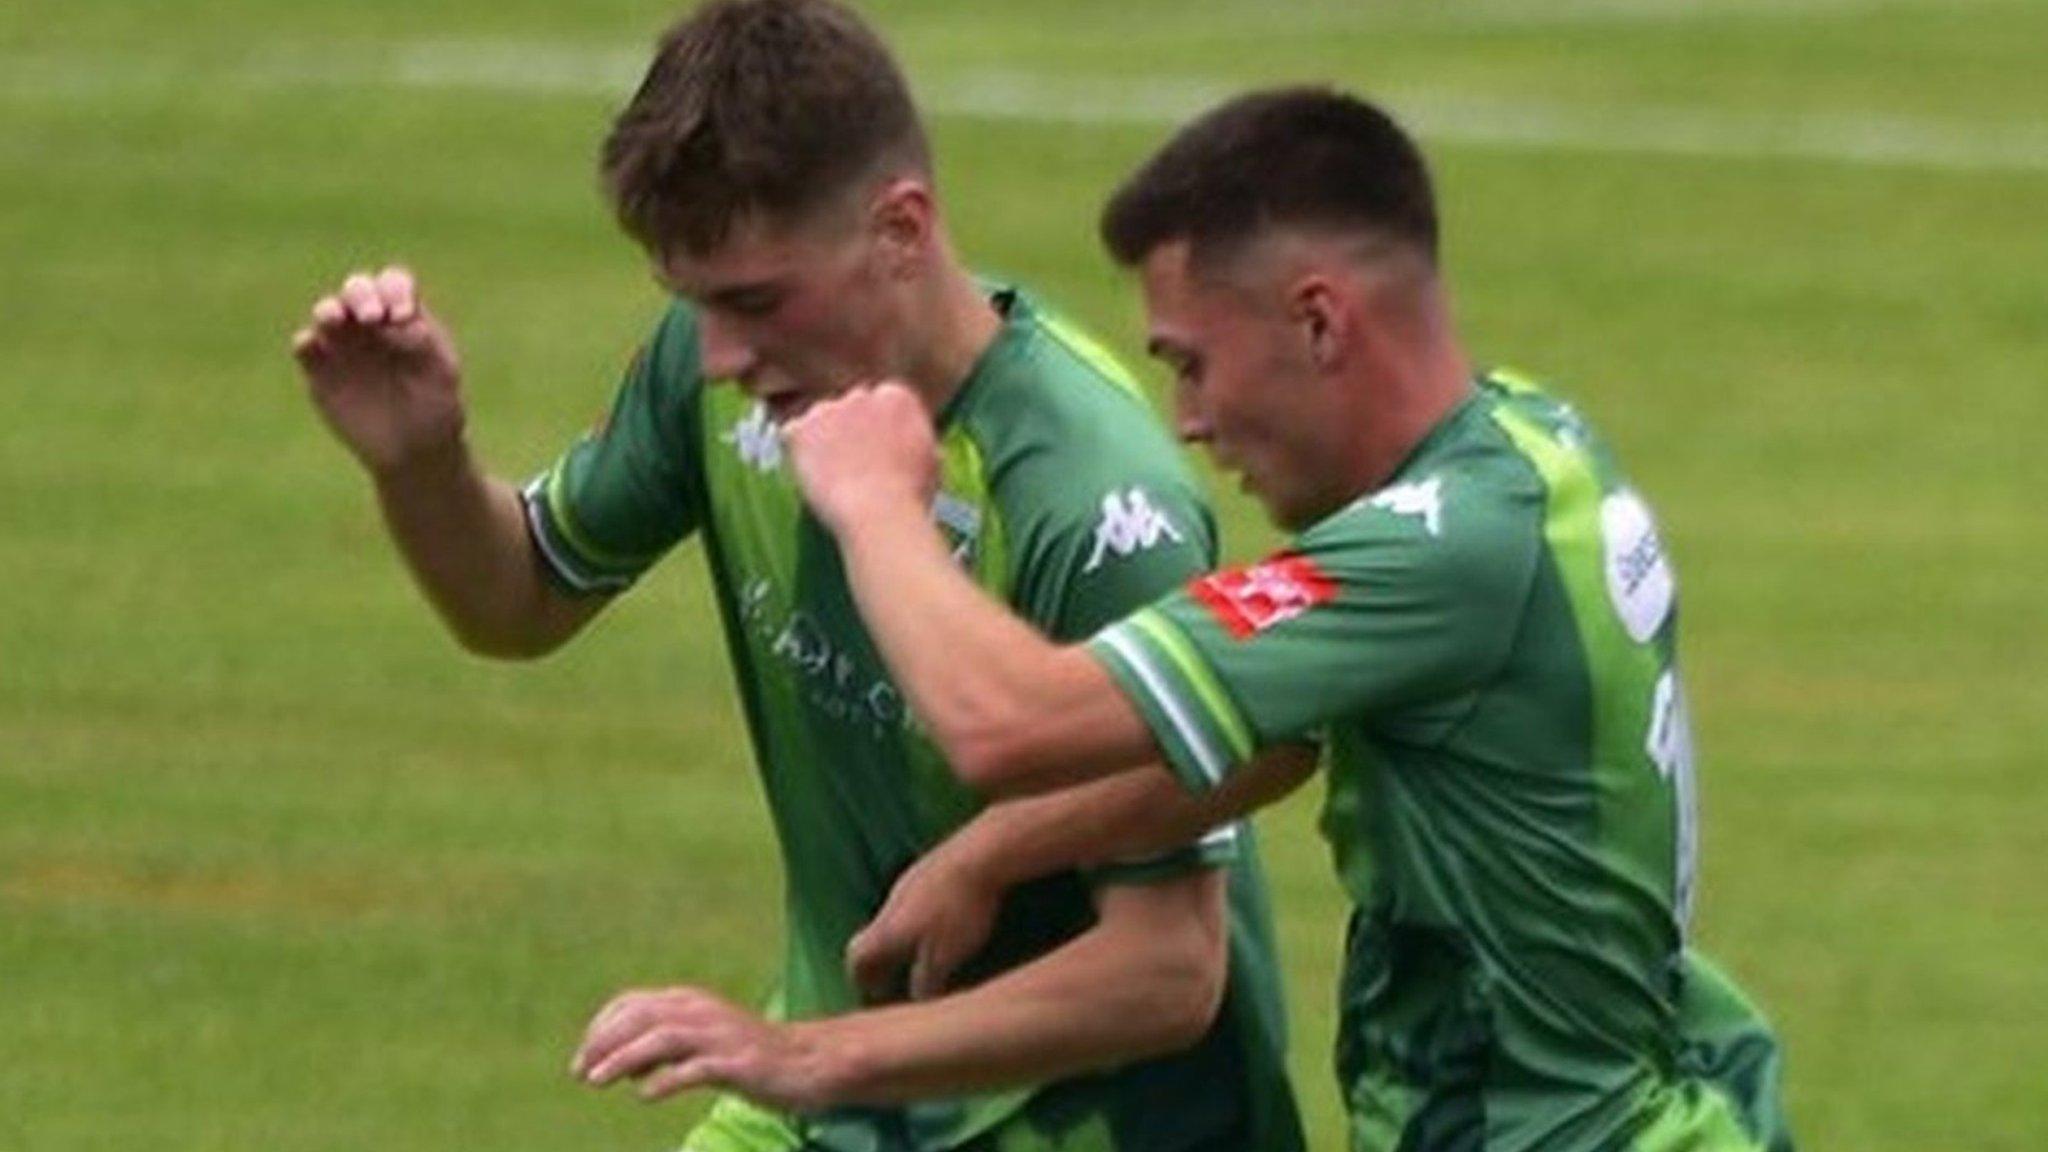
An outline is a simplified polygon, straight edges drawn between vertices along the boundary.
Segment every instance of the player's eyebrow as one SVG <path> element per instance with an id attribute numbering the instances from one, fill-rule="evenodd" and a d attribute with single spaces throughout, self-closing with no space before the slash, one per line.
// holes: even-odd
<path id="1" fill-rule="evenodd" d="M 772 306 L 782 297 L 784 290 L 782 284 L 769 280 L 726 285 L 707 292 L 702 299 L 705 305 L 731 311 L 745 312 L 760 311 Z"/>
<path id="2" fill-rule="evenodd" d="M 666 293 L 683 297 L 701 305 L 729 310 L 746 311 L 765 308 L 776 303 L 784 292 L 784 287 L 779 281 L 768 279 L 727 284 L 698 293 L 685 288 L 661 269 L 657 268 L 651 271 L 651 278 Z"/>

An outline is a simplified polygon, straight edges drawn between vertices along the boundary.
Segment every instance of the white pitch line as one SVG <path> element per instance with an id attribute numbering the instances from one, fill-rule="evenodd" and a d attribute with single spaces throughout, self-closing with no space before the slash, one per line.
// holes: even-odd
<path id="1" fill-rule="evenodd" d="M 1538 150 L 1569 150 L 1747 159 L 1778 158 L 1970 171 L 2048 171 L 2048 130 L 2034 124 L 1999 127 L 1872 114 L 1771 115 L 1675 108 L 1592 109 L 1524 101 L 1508 102 L 1397 92 L 1380 95 L 1392 111 L 1428 142 Z M 1183 80 L 1081 81 L 1016 74 L 984 74 L 958 82 L 920 85 L 924 104 L 936 115 L 1087 125 L 1167 125 L 1179 123 L 1236 91 L 1230 84 Z"/>
<path id="2" fill-rule="evenodd" d="M 1663 107 L 1600 108 L 1395 91 L 1375 94 L 1429 143 L 1499 148 L 1863 164 L 1946 171 L 2048 173 L 2048 130 L 2038 122 L 1997 125 L 1901 116 L 1849 113 L 1771 114 Z M 645 49 L 577 47 L 535 40 L 419 40 L 392 50 L 357 46 L 274 54 L 242 68 L 208 71 L 177 69 L 160 60 L 133 67 L 103 59 L 91 62 L 0 56 L 0 99 L 87 98 L 97 95 L 220 87 L 264 90 L 385 87 L 477 91 L 546 97 L 581 96 L 625 99 L 644 65 Z M 934 117 L 1089 127 L 1169 127 L 1236 92 L 1240 85 L 1216 79 L 1055 77 L 1025 72 L 984 70 L 962 75 L 925 75 L 914 81 L 921 104 Z"/>
<path id="3" fill-rule="evenodd" d="M 1502 102 L 1397 92 L 1383 95 L 1390 108 L 1426 140 L 1462 145 L 1749 159 L 1774 158 L 1965 171 L 2048 172 L 2048 131 L 2037 124 L 1996 126 L 1870 114 L 1761 114 L 1675 108 L 1593 109 L 1526 101 Z M 1068 125 L 1162 127 L 1178 124 L 1239 89 L 1224 81 L 1181 78 L 1102 79 L 986 70 L 958 77 L 936 76 L 914 81 L 921 104 L 931 116 Z M 558 53 L 531 44 L 440 42 L 414 45 L 398 55 L 384 75 L 389 82 L 411 86 L 624 95 L 645 62 L 640 52 Z"/>

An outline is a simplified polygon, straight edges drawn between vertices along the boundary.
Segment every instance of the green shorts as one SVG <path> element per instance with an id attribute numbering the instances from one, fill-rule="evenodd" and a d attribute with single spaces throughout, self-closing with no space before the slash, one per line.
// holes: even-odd
<path id="1" fill-rule="evenodd" d="M 1081 1116 L 1063 1115 L 1074 1110 L 1061 1107 L 1057 1087 L 1033 1099 L 1022 1111 L 957 1148 L 953 1152 L 1120 1152 L 1109 1119 L 1099 1113 Z M 809 1142 L 789 1119 L 736 1096 L 722 1094 L 684 1143 L 680 1152 L 832 1152 L 821 1145 Z M 1249 1152 L 1245 1132 L 1236 1129 L 1175 1152 Z M 905 1152 L 879 1144 L 861 1152 Z"/>

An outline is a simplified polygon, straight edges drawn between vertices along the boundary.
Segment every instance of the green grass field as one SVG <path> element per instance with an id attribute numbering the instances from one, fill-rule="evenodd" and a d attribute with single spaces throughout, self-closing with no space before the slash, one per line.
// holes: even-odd
<path id="1" fill-rule="evenodd" d="M 284 341 L 314 295 L 351 266 L 405 257 L 465 342 L 475 442 L 499 470 L 523 476 L 591 420 L 660 299 L 594 194 L 593 149 L 669 5 L 656 0 L 365 0 L 349 5 L 17 0 L 0 10 L 0 1037 L 0 1150 L 659 1149 L 673 1145 L 701 1102 L 650 1108 L 573 1087 L 562 1066 L 589 1010 L 621 985 L 690 980 L 753 996 L 775 953 L 779 881 L 696 557 L 687 548 L 564 655 L 534 668 L 482 664 L 446 641 L 385 547 L 365 486 L 301 399 Z M 2048 574 L 2048 459 L 2030 439 L 2048 425 L 2048 8 L 2041 0 L 1415 0 L 1379 5 L 1042 1 L 1003 8 L 932 1 L 873 6 L 931 104 L 955 226 L 980 267 L 1025 278 L 1132 350 L 1137 307 L 1091 241 L 1100 197 L 1181 115 L 1240 82 L 1337 79 L 1410 110 L 1439 164 L 1453 276 L 1474 350 L 1551 378 L 1603 426 L 1659 509 L 1682 569 L 1706 808 L 1701 938 L 1772 1009 L 1790 1047 L 1790 1108 L 1810 1149 L 2040 1149 L 2048 1137 L 2048 615 L 2032 597 Z M 1296 1071 L 1322 1149 L 1341 1139 L 1326 1053 L 1341 904 L 1312 828 L 1316 786 L 1263 819 L 1297 1014 Z M 1271 542 L 1252 508 L 1223 495 L 1231 554 Z"/>

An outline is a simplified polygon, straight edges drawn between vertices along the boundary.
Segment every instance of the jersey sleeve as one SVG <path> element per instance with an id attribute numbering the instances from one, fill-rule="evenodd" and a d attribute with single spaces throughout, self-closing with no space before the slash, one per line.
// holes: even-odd
<path id="1" fill-rule="evenodd" d="M 1505 660 L 1528 595 L 1541 544 L 1540 495 L 1461 488 L 1455 476 L 1435 476 L 1385 489 L 1340 511 L 1305 533 L 1291 550 L 1200 578 L 1095 635 L 1088 648 L 1134 702 L 1178 776 L 1193 790 L 1212 788 L 1259 747 L 1291 740 L 1314 739 L 1334 720 L 1372 715 L 1473 690 Z"/>
<path id="2" fill-rule="evenodd" d="M 550 574 L 566 591 L 582 594 L 611 593 L 627 587 L 701 522 L 702 476 L 696 447 L 697 401 L 701 385 L 694 323 L 686 311 L 675 305 L 625 374 L 607 418 L 525 486 L 523 496 L 531 534 Z"/>
<path id="3" fill-rule="evenodd" d="M 1214 519 L 1205 500 L 1177 466 L 1128 465 L 1046 476 L 1020 536 L 1013 606 L 1049 637 L 1065 642 L 1078 641 L 1210 569 L 1216 554 Z M 1116 862 L 1090 872 L 1092 883 L 1145 883 L 1231 862 L 1238 856 L 1241 827 L 1235 822 L 1211 830 L 1197 841 L 1161 855 Z"/>

